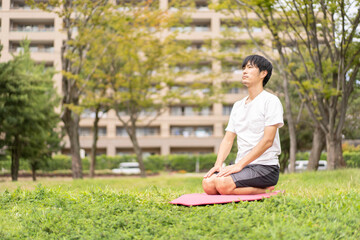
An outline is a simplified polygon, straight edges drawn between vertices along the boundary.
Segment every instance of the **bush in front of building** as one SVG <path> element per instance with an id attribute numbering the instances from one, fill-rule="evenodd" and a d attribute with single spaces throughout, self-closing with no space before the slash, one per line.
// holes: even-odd
<path id="1" fill-rule="evenodd" d="M 210 154 L 192 155 L 181 154 L 177 155 L 169 155 L 167 159 L 168 163 L 167 162 L 168 166 L 167 169 L 173 171 L 177 171 L 184 170 L 188 172 L 195 172 L 196 170 L 196 162 L 199 161 L 199 170 L 202 172 L 208 171 L 210 169 L 214 166 L 217 156 L 216 154 Z M 227 163 L 231 161 L 232 157 L 233 156 L 229 156 L 228 160 L 226 161 Z"/>
<path id="2" fill-rule="evenodd" d="M 214 166 L 217 155 L 215 154 L 189 155 L 187 154 L 173 154 L 168 156 L 156 155 L 152 155 L 145 158 L 144 162 L 146 170 L 153 173 L 157 173 L 161 171 L 177 171 L 196 172 L 196 161 L 199 160 L 199 168 L 200 172 L 205 172 Z M 114 156 L 100 155 L 97 157 L 96 170 L 104 170 L 118 168 L 121 162 L 130 162 L 135 161 L 135 155 Z M 40 167 L 43 172 L 48 172 L 66 170 L 71 170 L 71 157 L 66 155 L 54 155 L 51 160 L 49 160 Z M 348 168 L 360 168 L 360 151 L 343 151 L 344 161 L 345 159 Z M 11 167 L 11 160 L 9 155 L 0 157 L 0 169 L 4 172 L 9 172 Z M 31 170 L 27 161 L 20 161 L 20 170 Z M 89 170 L 89 160 L 87 156 L 82 160 L 83 170 Z M 227 165 L 234 162 L 236 154 L 230 153 L 226 161 Z M 308 160 L 309 153 L 297 153 L 297 159 L 301 159 Z M 323 153 L 321 159 L 326 161 L 326 153 Z"/>
<path id="3" fill-rule="evenodd" d="M 166 157 L 161 155 L 152 155 L 145 158 L 144 162 L 145 168 L 146 170 L 151 172 L 153 173 L 157 173 L 164 170 L 166 165 Z"/>
<path id="4" fill-rule="evenodd" d="M 343 154 L 344 159 L 348 168 L 360 168 L 360 152 L 354 152 L 344 151 Z"/>

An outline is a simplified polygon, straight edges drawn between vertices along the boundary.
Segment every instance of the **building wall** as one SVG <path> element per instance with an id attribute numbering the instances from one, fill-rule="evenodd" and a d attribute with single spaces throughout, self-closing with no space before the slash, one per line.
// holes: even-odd
<path id="1" fill-rule="evenodd" d="M 235 89 L 232 93 L 226 95 L 224 99 L 225 104 L 217 103 L 212 106 L 211 114 L 203 116 L 174 116 L 168 110 L 150 125 L 157 128 L 155 135 L 139 136 L 139 142 L 145 152 L 159 154 L 182 153 L 217 153 L 229 116 L 229 108 L 233 103 L 246 95 L 246 89 Z M 3 48 L 0 61 L 7 61 L 12 58 L 12 54 L 19 50 L 18 44 L 22 39 L 26 38 L 32 41 L 32 57 L 35 61 L 43 62 L 59 71 L 61 70 L 61 59 L 60 54 L 62 42 L 66 38 L 61 32 L 62 20 L 54 14 L 18 6 L 23 4 L 18 0 L 2 0 L 0 12 L 1 31 L 0 38 Z M 207 39 L 219 39 L 221 35 L 221 21 L 230 18 L 203 7 L 199 7 L 197 11 L 189 13 L 194 20 L 194 25 L 191 32 L 180 34 L 179 39 L 191 40 L 195 42 L 201 42 Z M 99 126 L 103 128 L 98 143 L 99 153 L 105 153 L 109 155 L 123 154 L 132 152 L 132 146 L 128 137 L 117 132 L 117 127 L 121 127 L 121 123 L 117 119 L 114 111 L 110 111 L 100 121 Z M 92 138 L 90 129 L 93 122 L 93 118 L 90 113 L 84 113 L 80 123 L 81 129 L 80 145 L 85 151 L 90 152 Z M 211 71 L 220 71 L 221 63 L 217 61 L 211 61 Z M 61 92 L 61 75 L 57 74 L 54 78 L 56 88 Z M 168 0 L 160 0 L 160 8 L 166 9 L 168 5 Z M 233 81 L 239 81 L 241 76 L 240 72 L 231 76 Z M 69 153 L 69 141 L 65 138 L 66 145 L 62 153 Z M 263 29 L 258 29 L 254 34 L 258 36 L 264 35 Z M 249 39 L 244 31 L 238 38 L 243 40 Z M 184 80 L 192 81 L 191 76 Z M 212 129 L 209 136 L 208 128 Z"/>

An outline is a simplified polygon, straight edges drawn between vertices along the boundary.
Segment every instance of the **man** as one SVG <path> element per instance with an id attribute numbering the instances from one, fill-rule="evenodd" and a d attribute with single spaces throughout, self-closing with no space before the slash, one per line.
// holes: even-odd
<path id="1" fill-rule="evenodd" d="M 261 56 L 257 55 L 252 55 L 245 58 L 242 65 L 243 72 L 242 83 L 248 88 L 248 96 L 234 104 L 224 138 L 221 142 L 215 165 L 204 177 L 203 182 L 203 188 L 206 193 L 211 195 L 220 194 L 257 194 L 264 193 L 268 190 L 273 190 L 279 178 L 279 163 L 278 156 L 281 152 L 278 128 L 283 127 L 283 109 L 280 100 L 274 95 L 264 90 L 264 87 L 271 77 L 272 71 L 272 65 L 268 60 Z M 223 163 L 231 150 L 233 142 L 237 135 L 238 151 L 235 164 L 226 167 L 222 167 Z"/>

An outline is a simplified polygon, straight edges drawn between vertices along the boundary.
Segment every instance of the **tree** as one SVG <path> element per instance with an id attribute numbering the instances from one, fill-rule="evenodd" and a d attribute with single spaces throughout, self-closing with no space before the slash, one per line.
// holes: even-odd
<path id="1" fill-rule="evenodd" d="M 254 36 L 252 32 L 252 27 L 260 27 L 264 26 L 268 27 L 270 22 L 272 21 L 272 9 L 267 9 L 263 11 L 258 9 L 257 2 L 248 1 L 224 0 L 215 5 L 211 6 L 214 8 L 221 11 L 225 10 L 225 13 L 232 14 L 233 19 L 231 20 L 239 25 L 238 27 L 245 28 L 250 38 L 253 45 L 274 64 L 275 69 L 279 72 L 282 79 L 282 92 L 284 93 L 286 122 L 288 127 L 289 139 L 290 143 L 289 148 L 290 168 L 290 172 L 295 172 L 295 164 L 297 148 L 296 129 L 296 124 L 293 118 L 293 111 L 290 97 L 289 84 L 291 78 L 286 70 L 286 67 L 289 62 L 283 52 L 284 47 L 277 36 L 279 30 L 271 31 L 271 35 L 275 36 L 273 40 L 274 44 L 270 44 L 270 48 L 275 47 L 280 56 L 279 59 L 275 58 L 269 54 L 266 48 L 268 45 L 266 39 L 260 39 Z M 254 16 L 249 17 L 249 11 L 255 12 L 259 19 L 254 19 Z"/>
<path id="2" fill-rule="evenodd" d="M 334 169 L 345 165 L 342 155 L 341 139 L 350 95 L 353 91 L 359 69 L 360 43 L 355 40 L 359 38 L 358 28 L 360 20 L 360 14 L 359 1 L 328 0 L 294 1 L 260 1 L 252 0 L 248 1 L 234 0 L 238 5 L 252 10 L 264 24 L 270 32 L 276 48 L 282 50 L 284 58 L 288 61 L 287 70 L 294 79 L 301 98 L 304 102 L 315 125 L 320 127 L 325 134 L 329 169 Z M 302 64 L 295 64 L 292 58 L 300 59 Z"/>
<path id="3" fill-rule="evenodd" d="M 172 104 L 193 104 L 200 108 L 206 105 L 211 105 L 216 98 L 212 97 L 214 86 L 209 76 L 201 75 L 206 81 L 187 83 L 182 82 L 179 78 L 184 75 L 184 70 L 193 71 L 199 62 L 200 55 L 196 56 L 193 51 L 186 51 L 186 42 L 176 40 L 176 33 L 166 32 L 173 26 L 180 26 L 187 22 L 181 11 L 171 13 L 166 10 L 159 9 L 155 2 L 150 1 L 138 3 L 134 0 L 127 3 L 121 1 L 121 11 L 116 11 L 107 15 L 109 19 L 101 41 L 109 44 L 99 66 L 98 70 L 104 71 L 101 78 L 106 79 L 111 86 L 111 104 L 118 118 L 131 141 L 141 170 L 141 177 L 146 176 L 141 147 L 138 140 L 137 126 L 147 127 Z"/>
<path id="4" fill-rule="evenodd" d="M 81 77 L 84 82 L 88 81 L 97 67 L 92 65 L 93 69 L 86 77 L 82 72 L 84 64 L 86 64 L 86 57 L 90 47 L 91 40 L 89 32 L 98 26 L 99 20 L 106 15 L 109 8 L 108 0 L 52 0 L 47 3 L 39 3 L 34 0 L 28 0 L 31 4 L 45 11 L 52 12 L 63 19 L 63 28 L 66 38 L 62 47 L 61 55 L 62 61 L 62 109 L 61 118 L 64 123 L 65 130 L 69 138 L 72 161 L 72 170 L 73 178 L 82 178 L 82 167 L 80 153 L 79 130 L 79 124 L 80 118 L 77 110 L 73 110 L 79 107 L 80 100 L 83 86 L 79 85 L 77 80 Z M 49 4 L 53 8 L 48 8 Z"/>
<path id="5" fill-rule="evenodd" d="M 53 87 L 53 72 L 45 69 L 43 65 L 36 64 L 30 57 L 29 45 L 30 41 L 24 41 L 21 45 L 24 51 L 10 61 L 0 65 L 0 131 L 5 137 L 0 141 L 11 153 L 11 172 L 12 180 L 16 181 L 18 177 L 19 164 L 20 158 L 29 159 L 33 172 L 33 179 L 35 175 L 36 166 L 54 151 L 58 150 L 60 141 L 59 136 L 55 129 L 59 121 L 58 115 L 54 112 L 59 103 L 59 99 Z"/>
<path id="6" fill-rule="evenodd" d="M 359 106 L 360 102 L 360 81 L 358 81 L 354 90 L 354 92 L 351 97 L 346 118 L 346 122 L 344 131 L 345 139 L 360 139 L 360 127 L 358 123 L 358 122 L 360 118 L 360 110 L 358 106 Z M 359 78 L 360 80 L 360 75 Z"/>

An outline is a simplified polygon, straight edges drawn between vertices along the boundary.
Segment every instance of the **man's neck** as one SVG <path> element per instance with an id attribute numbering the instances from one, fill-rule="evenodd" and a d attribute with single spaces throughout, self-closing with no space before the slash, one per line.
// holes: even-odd
<path id="1" fill-rule="evenodd" d="M 248 88 L 248 90 L 249 96 L 248 101 L 251 101 L 256 98 L 256 96 L 260 94 L 264 89 L 262 85 L 260 86 L 255 86 L 251 88 Z"/>

